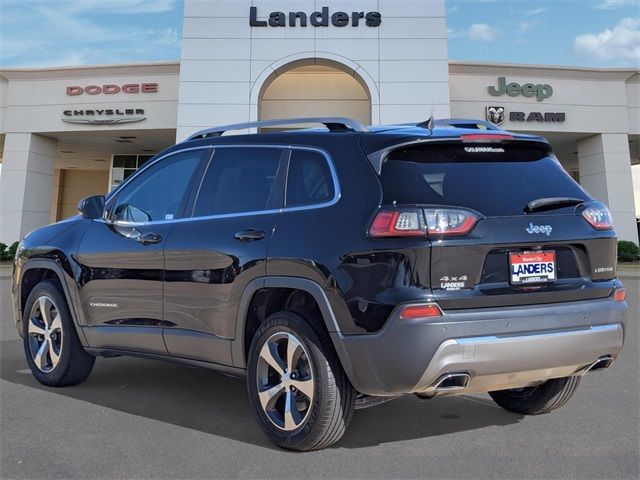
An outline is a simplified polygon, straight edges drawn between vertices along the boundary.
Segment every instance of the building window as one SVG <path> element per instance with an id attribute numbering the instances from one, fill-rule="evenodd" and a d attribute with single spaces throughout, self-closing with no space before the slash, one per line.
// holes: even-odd
<path id="1" fill-rule="evenodd" d="M 109 191 L 113 190 L 137 170 L 145 164 L 154 155 L 144 155 L 130 154 L 124 155 L 118 154 L 112 156 L 112 160 L 110 174 Z"/>

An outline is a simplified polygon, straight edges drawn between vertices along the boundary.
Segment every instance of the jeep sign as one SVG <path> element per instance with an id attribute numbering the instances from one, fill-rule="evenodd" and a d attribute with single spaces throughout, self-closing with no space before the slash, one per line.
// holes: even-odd
<path id="1" fill-rule="evenodd" d="M 525 97 L 536 97 L 537 101 L 540 102 L 552 96 L 553 92 L 553 88 L 547 84 L 537 84 L 527 83 L 523 85 L 514 82 L 507 84 L 505 77 L 498 77 L 498 86 L 488 86 L 487 89 L 488 93 L 493 96 L 501 96 L 505 94 L 514 97 L 521 95 Z"/>

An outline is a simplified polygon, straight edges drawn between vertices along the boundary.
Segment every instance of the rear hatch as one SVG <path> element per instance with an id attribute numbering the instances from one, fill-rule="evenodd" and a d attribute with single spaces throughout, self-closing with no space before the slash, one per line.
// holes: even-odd
<path id="1" fill-rule="evenodd" d="M 498 140 L 458 141 L 428 142 L 401 147 L 390 152 L 382 166 L 380 177 L 383 189 L 383 204 L 388 205 L 418 207 L 427 213 L 443 207 L 468 209 L 478 219 L 470 232 L 457 235 L 429 235 L 431 250 L 430 264 L 418 267 L 429 270 L 432 292 L 443 309 L 461 309 L 560 302 L 609 297 L 614 287 L 616 256 L 616 239 L 613 230 L 597 230 L 581 214 L 584 209 L 597 204 L 567 173 L 553 155 L 547 143 L 533 140 Z"/>

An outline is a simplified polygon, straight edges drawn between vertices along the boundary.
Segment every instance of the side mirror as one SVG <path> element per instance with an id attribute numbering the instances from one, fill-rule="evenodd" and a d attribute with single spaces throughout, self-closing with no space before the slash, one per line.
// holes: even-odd
<path id="1" fill-rule="evenodd" d="M 77 208 L 79 212 L 84 218 L 91 219 L 98 219 L 102 217 L 104 211 L 105 203 L 105 197 L 101 195 L 97 195 L 84 198 L 78 203 Z"/>

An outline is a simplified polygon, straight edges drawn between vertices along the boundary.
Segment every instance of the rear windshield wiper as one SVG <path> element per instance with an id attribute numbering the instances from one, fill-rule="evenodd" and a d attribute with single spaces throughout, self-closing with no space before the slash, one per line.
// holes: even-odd
<path id="1" fill-rule="evenodd" d="M 542 210 L 547 210 L 564 207 L 566 206 L 579 205 L 585 202 L 587 200 L 570 197 L 547 197 L 530 201 L 526 206 L 524 210 L 526 212 L 532 212 Z"/>

